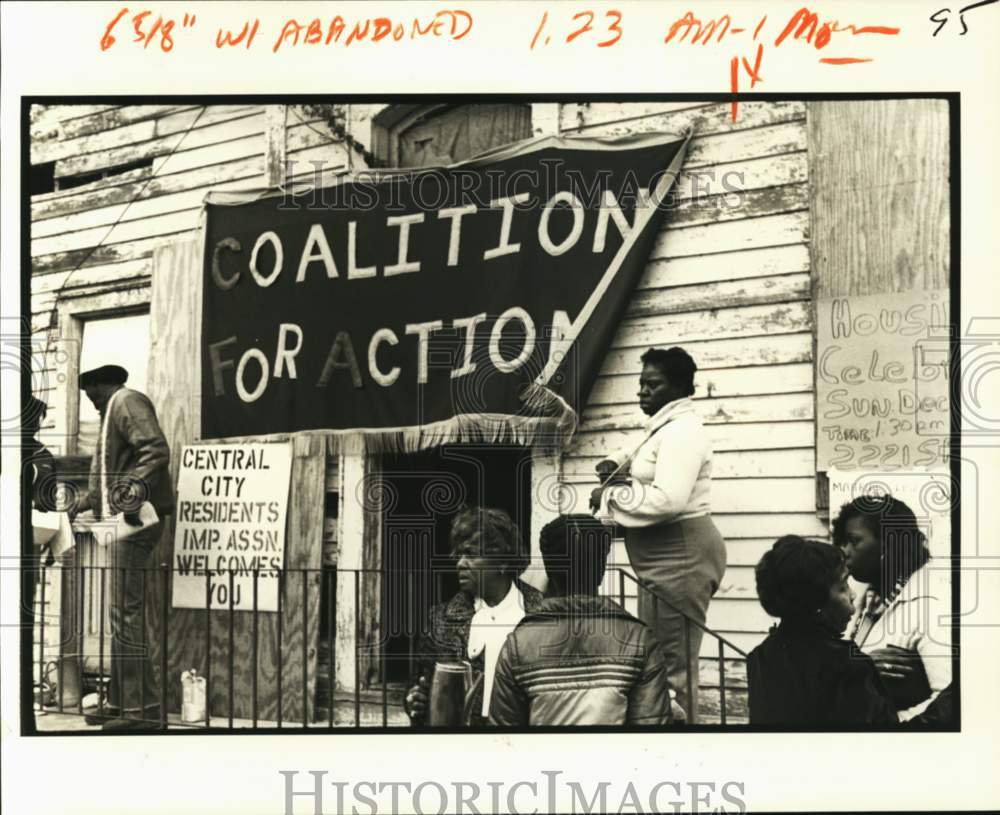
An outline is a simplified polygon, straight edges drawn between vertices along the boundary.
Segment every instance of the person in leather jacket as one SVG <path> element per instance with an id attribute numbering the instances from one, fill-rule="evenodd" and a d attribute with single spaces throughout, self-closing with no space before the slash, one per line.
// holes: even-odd
<path id="1" fill-rule="evenodd" d="M 549 583 L 549 596 L 520 622 L 506 640 L 497 664 L 490 707 L 490 723 L 500 726 L 663 725 L 672 723 L 671 697 L 663 651 L 649 627 L 607 597 L 597 596 L 610 546 L 610 531 L 588 514 L 558 517 L 542 529 L 540 547 Z"/>

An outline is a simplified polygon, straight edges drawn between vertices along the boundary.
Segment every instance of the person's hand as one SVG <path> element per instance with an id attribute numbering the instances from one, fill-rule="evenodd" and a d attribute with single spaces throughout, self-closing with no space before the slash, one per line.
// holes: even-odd
<path id="1" fill-rule="evenodd" d="M 618 468 L 618 464 L 614 461 L 610 459 L 604 459 L 595 466 L 595 470 L 602 484 L 606 482 L 613 472 Z"/>
<path id="2" fill-rule="evenodd" d="M 909 708 L 922 702 L 930 696 L 931 690 L 922 661 L 917 653 L 897 647 L 890 646 L 870 653 L 877 669 L 897 708 L 901 710 Z"/>
<path id="3" fill-rule="evenodd" d="M 589 503 L 591 510 L 596 511 L 600 508 L 601 500 L 605 487 L 597 487 L 592 490 Z"/>
<path id="4" fill-rule="evenodd" d="M 141 527 L 142 523 L 138 511 L 134 512 L 123 512 L 123 520 L 129 525 L 135 527 Z"/>
<path id="5" fill-rule="evenodd" d="M 406 694 L 404 707 L 411 719 L 422 721 L 426 716 L 428 705 L 428 691 L 429 683 L 426 677 L 422 675 L 418 679 L 418 683 L 410 688 Z"/>
<path id="6" fill-rule="evenodd" d="M 887 647 L 873 651 L 870 655 L 882 677 L 892 680 L 907 680 L 918 670 L 920 656 L 908 650 L 893 646 Z"/>

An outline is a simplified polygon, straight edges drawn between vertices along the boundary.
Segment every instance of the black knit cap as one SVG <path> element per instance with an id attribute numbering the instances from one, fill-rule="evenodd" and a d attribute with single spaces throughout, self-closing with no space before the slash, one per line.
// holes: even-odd
<path id="1" fill-rule="evenodd" d="M 104 365 L 79 374 L 79 384 L 81 389 L 102 384 L 123 385 L 127 380 L 129 375 L 126 369 L 117 365 Z"/>

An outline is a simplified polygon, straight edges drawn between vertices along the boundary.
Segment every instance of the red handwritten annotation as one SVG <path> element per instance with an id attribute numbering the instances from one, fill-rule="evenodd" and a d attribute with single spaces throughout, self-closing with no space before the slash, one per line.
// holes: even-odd
<path id="1" fill-rule="evenodd" d="M 355 43 L 393 42 L 403 40 L 463 40 L 473 30 L 473 15 L 465 9 L 441 9 L 431 15 L 394 18 L 376 17 L 349 21 L 339 15 L 327 20 L 287 18 L 270 43 L 272 53 L 296 47 L 337 45 L 348 47 Z M 669 24 L 663 44 L 701 46 L 727 44 L 745 33 L 753 43 L 749 55 L 732 55 L 729 65 L 730 91 L 740 93 L 740 80 L 745 74 L 751 90 L 763 80 L 762 67 L 766 38 L 762 33 L 768 18 L 765 13 L 753 27 L 736 25 L 730 13 L 702 21 L 691 10 Z M 597 12 L 581 9 L 570 15 L 559 6 L 558 20 L 551 21 L 549 9 L 543 12 L 528 45 L 529 51 L 555 43 L 569 45 L 577 42 L 604 49 L 624 41 L 623 13 L 615 8 Z M 195 27 L 197 16 L 185 13 L 181 19 L 167 18 L 145 9 L 134 13 L 124 6 L 109 22 L 100 41 L 101 51 L 108 51 L 130 26 L 134 35 L 131 41 L 146 49 L 154 42 L 164 53 L 173 50 L 176 32 Z M 900 33 L 899 27 L 879 25 L 861 26 L 820 19 L 819 14 L 801 6 L 787 21 L 772 42 L 775 49 L 790 39 L 823 51 L 837 34 L 894 36 Z M 240 28 L 215 30 L 215 48 L 251 48 L 258 36 L 265 37 L 260 18 L 246 19 Z M 871 56 L 820 56 L 820 64 L 840 66 L 873 62 Z M 734 99 L 731 109 L 732 120 L 737 119 L 738 103 Z"/>
<path id="2" fill-rule="evenodd" d="M 338 45 L 349 46 L 356 42 L 371 42 L 428 39 L 462 40 L 473 28 L 473 15 L 464 9 L 443 9 L 424 18 L 413 16 L 406 18 L 375 17 L 350 21 L 338 15 L 328 20 L 313 19 L 301 20 L 290 18 L 285 20 L 271 46 L 272 53 L 294 46 Z M 145 50 L 154 41 L 164 53 L 171 52 L 175 44 L 174 33 L 179 28 L 193 28 L 196 22 L 196 15 L 186 14 L 179 20 L 157 16 L 154 21 L 153 12 L 146 10 L 131 13 L 129 7 L 123 7 L 109 22 L 100 41 L 100 50 L 106 51 L 116 44 L 130 23 L 134 36 L 131 42 L 140 43 Z M 220 28 L 215 31 L 215 45 L 217 49 L 241 46 L 250 50 L 262 29 L 260 18 L 244 20 L 242 27 Z"/>
<path id="3" fill-rule="evenodd" d="M 802 6 L 790 18 L 774 40 L 774 47 L 779 47 L 790 37 L 795 41 L 802 41 L 820 51 L 829 45 L 835 34 L 845 32 L 855 36 L 866 34 L 887 35 L 891 36 L 899 34 L 901 28 L 888 26 L 857 26 L 853 24 L 842 24 L 835 20 L 820 21 L 819 15 Z M 714 19 L 702 21 L 689 11 L 671 25 L 664 40 L 667 45 L 673 42 L 701 45 L 717 44 L 747 32 L 748 28 L 734 25 L 729 13 Z M 751 89 L 763 80 L 761 69 L 765 43 L 758 41 L 768 15 L 763 15 L 752 30 L 752 40 L 756 45 L 752 63 L 744 56 L 733 56 L 730 61 L 730 88 L 734 94 L 740 92 L 740 76 L 745 72 L 749 79 Z M 819 57 L 819 63 L 831 65 L 849 65 L 874 61 L 871 57 Z M 738 102 L 734 100 L 731 107 L 732 121 L 737 120 Z"/>

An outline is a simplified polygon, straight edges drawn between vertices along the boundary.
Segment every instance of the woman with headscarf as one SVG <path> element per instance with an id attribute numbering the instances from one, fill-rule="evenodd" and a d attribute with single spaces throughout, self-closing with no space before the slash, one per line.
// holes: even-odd
<path id="1" fill-rule="evenodd" d="M 429 689 L 436 661 L 471 661 L 476 690 L 470 702 L 470 725 L 486 726 L 496 663 L 506 637 L 527 613 L 533 611 L 542 601 L 542 593 L 518 579 L 530 562 L 528 550 L 516 525 L 507 513 L 498 509 L 476 508 L 461 510 L 452 521 L 450 538 L 460 589 L 450 600 L 431 608 L 429 629 L 418 644 L 418 673 L 404 699 L 404 706 L 414 725 L 426 724 Z"/>
<path id="2" fill-rule="evenodd" d="M 879 497 L 862 497 L 842 506 L 833 524 L 833 542 L 845 553 L 848 570 L 853 578 L 867 585 L 858 595 L 848 633 L 858 647 L 872 658 L 895 702 L 900 720 L 907 721 L 923 713 L 931 703 L 951 682 L 950 592 L 946 579 L 947 572 L 932 573 L 928 565 L 930 557 L 924 533 L 920 529 L 913 511 L 901 500 L 886 495 Z"/>
<path id="3" fill-rule="evenodd" d="M 696 364 L 682 347 L 650 349 L 643 354 L 638 396 L 640 409 L 649 417 L 640 441 L 596 465 L 603 484 L 592 493 L 591 503 L 603 520 L 623 526 L 629 561 L 645 590 L 639 590 L 639 617 L 650 626 L 665 650 L 670 682 L 691 723 L 697 722 L 698 671 L 700 646 L 709 603 L 720 584 L 726 567 L 726 546 L 710 515 L 711 443 L 692 402 Z"/>

